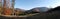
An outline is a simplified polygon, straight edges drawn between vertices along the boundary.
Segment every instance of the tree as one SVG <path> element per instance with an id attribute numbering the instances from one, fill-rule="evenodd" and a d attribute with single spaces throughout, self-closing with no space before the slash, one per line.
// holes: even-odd
<path id="1" fill-rule="evenodd" d="M 0 0 L 0 15 L 2 12 L 2 0 Z"/>
<path id="2" fill-rule="evenodd" d="M 12 13 L 14 16 L 14 8 L 15 0 L 12 0 Z"/>

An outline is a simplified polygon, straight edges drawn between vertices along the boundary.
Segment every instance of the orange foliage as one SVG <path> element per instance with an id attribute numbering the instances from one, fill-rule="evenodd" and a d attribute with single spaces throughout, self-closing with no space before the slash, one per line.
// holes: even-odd
<path id="1" fill-rule="evenodd" d="M 6 9 L 4 12 L 5 15 L 11 15 L 11 10 L 10 9 Z"/>

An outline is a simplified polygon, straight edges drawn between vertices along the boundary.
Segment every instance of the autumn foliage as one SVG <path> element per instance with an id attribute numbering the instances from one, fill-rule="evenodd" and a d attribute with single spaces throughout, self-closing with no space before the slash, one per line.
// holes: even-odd
<path id="1" fill-rule="evenodd" d="M 11 9 L 5 9 L 4 14 L 5 15 L 11 15 Z"/>

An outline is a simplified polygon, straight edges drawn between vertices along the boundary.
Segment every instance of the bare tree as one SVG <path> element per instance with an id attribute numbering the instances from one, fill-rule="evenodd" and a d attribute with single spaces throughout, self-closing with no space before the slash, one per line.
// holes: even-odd
<path id="1" fill-rule="evenodd" d="M 12 11 L 13 13 L 12 14 L 14 15 L 14 8 L 15 0 L 12 0 Z"/>
<path id="2" fill-rule="evenodd" d="M 4 0 L 3 7 L 3 14 L 7 13 L 5 12 L 6 10 L 6 0 Z"/>

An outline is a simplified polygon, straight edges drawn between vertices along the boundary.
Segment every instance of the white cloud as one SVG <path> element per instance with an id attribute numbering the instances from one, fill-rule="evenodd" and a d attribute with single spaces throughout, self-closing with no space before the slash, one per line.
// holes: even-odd
<path id="1" fill-rule="evenodd" d="M 48 5 L 52 7 L 50 8 L 56 8 L 54 7 L 60 6 L 60 0 L 56 0 L 50 5 Z"/>
<path id="2" fill-rule="evenodd" d="M 58 7 L 56 6 L 60 6 L 60 5 L 59 1 L 58 3 L 56 3 L 50 6 L 52 6 L 52 8 Z"/>

